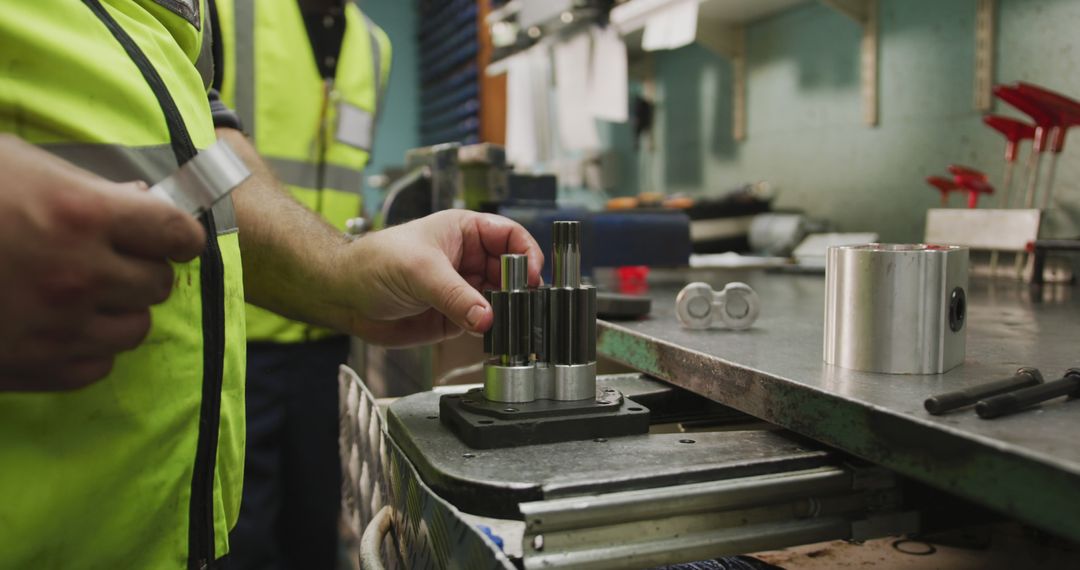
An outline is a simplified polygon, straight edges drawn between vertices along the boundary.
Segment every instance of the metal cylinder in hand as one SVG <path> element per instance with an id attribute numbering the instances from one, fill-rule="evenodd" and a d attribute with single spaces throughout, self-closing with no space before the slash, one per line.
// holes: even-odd
<path id="1" fill-rule="evenodd" d="M 934 374 L 944 372 L 960 364 L 965 354 L 968 272 L 969 251 L 964 247 L 918 244 L 869 244 L 863 245 L 830 247 L 827 258 L 824 345 L 824 359 L 827 364 L 863 371 L 894 374 Z"/>
<path id="2" fill-rule="evenodd" d="M 485 351 L 493 356 L 485 368 L 484 394 L 488 400 L 500 402 L 528 402 L 537 399 L 533 368 L 530 357 L 533 352 L 532 301 L 531 293 L 527 288 L 527 257 L 523 255 L 508 254 L 501 256 L 501 285 L 499 290 L 486 292 L 495 317 L 492 327 L 485 336 Z"/>

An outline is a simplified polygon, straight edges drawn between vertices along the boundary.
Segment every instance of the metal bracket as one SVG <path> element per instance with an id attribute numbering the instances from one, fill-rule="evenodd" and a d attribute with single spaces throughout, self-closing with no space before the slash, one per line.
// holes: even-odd
<path id="1" fill-rule="evenodd" d="M 836 537 L 865 539 L 918 530 L 918 512 L 871 512 L 867 494 L 851 488 L 851 473 L 833 466 L 783 473 L 776 473 L 690 484 L 552 498 L 519 504 L 526 528 L 521 541 L 525 568 L 579 568 L 650 567 L 678 560 L 692 560 L 829 540 Z"/>
<path id="2" fill-rule="evenodd" d="M 699 19 L 697 35 L 697 42 L 719 55 L 728 59 L 732 67 L 732 136 L 735 141 L 743 141 L 746 137 L 746 55 L 745 28 L 742 24 L 726 25 Z M 706 25 L 708 30 L 702 30 Z"/>
<path id="3" fill-rule="evenodd" d="M 993 99 L 992 91 L 995 62 L 994 57 L 995 29 L 995 0 L 977 0 L 975 27 L 975 53 L 974 102 L 976 110 L 982 112 L 987 112 L 992 109 Z"/>
<path id="4" fill-rule="evenodd" d="M 823 4 L 850 18 L 863 28 L 860 63 L 861 71 L 861 87 L 864 123 L 870 126 L 876 126 L 879 122 L 879 111 L 878 82 L 879 68 L 878 39 L 878 0 L 821 0 Z"/>

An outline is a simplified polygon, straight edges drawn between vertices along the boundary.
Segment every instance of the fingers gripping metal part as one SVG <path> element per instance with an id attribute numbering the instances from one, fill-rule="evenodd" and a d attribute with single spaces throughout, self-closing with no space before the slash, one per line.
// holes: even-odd
<path id="1" fill-rule="evenodd" d="M 715 292 L 708 283 L 696 282 L 688 285 L 681 290 L 676 299 L 676 313 L 680 322 L 684 327 L 692 329 L 705 329 L 716 326 L 722 326 L 735 330 L 743 330 L 752 326 L 757 319 L 760 311 L 760 301 L 758 295 L 749 285 L 739 282 L 728 283 L 721 292 Z"/>

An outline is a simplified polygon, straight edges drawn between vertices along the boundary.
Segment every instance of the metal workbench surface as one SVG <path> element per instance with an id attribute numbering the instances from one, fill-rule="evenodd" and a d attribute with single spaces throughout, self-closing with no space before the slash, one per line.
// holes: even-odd
<path id="1" fill-rule="evenodd" d="M 1022 283 L 973 281 L 968 291 L 967 350 L 965 363 L 942 375 L 888 375 L 853 371 L 823 364 L 824 277 L 750 272 L 689 270 L 656 274 L 650 278 L 651 316 L 639 321 L 599 323 L 599 354 L 727 405 L 1008 514 L 1059 535 L 1080 541 L 1080 401 L 1054 400 L 1037 409 L 994 420 L 980 420 L 970 407 L 934 417 L 922 408 L 927 396 L 1006 377 L 1022 365 L 1039 367 L 1048 380 L 1058 378 L 1068 367 L 1080 366 L 1080 301 L 1070 287 L 1058 286 L 1035 293 Z M 719 289 L 728 281 L 742 280 L 754 286 L 762 301 L 761 317 L 750 331 L 682 329 L 674 316 L 674 295 L 687 282 L 701 280 Z"/>

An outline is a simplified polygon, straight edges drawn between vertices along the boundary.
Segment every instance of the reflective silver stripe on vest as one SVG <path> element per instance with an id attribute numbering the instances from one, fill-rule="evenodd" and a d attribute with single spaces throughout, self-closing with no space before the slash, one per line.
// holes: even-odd
<path id="1" fill-rule="evenodd" d="M 153 185 L 171 175 L 178 168 L 171 145 L 158 145 L 139 147 L 128 147 L 117 145 L 82 143 L 51 143 L 38 145 L 45 150 L 78 166 L 114 182 L 126 182 L 141 180 Z M 213 209 L 218 235 L 232 232 L 237 230 L 231 196 L 218 202 Z"/>
<path id="2" fill-rule="evenodd" d="M 382 51 L 377 32 L 376 31 L 377 27 L 371 19 L 364 15 L 366 25 L 371 45 L 371 50 L 372 54 L 376 97 L 375 100 L 375 109 L 371 127 L 368 163 L 373 159 L 374 149 L 375 130 L 382 112 L 384 97 L 388 81 L 384 84 L 382 76 Z"/>
<path id="3" fill-rule="evenodd" d="M 318 189 L 318 166 L 302 161 L 288 159 L 265 157 L 264 159 L 273 169 L 279 180 L 286 184 L 306 189 Z M 362 195 L 362 171 L 330 164 L 324 164 L 322 189 L 326 189 L 355 194 Z"/>
<path id="4" fill-rule="evenodd" d="M 195 63 L 195 66 L 201 77 L 205 88 L 209 89 L 213 82 L 214 74 L 214 62 L 212 44 L 212 26 L 215 24 L 210 21 L 208 10 L 203 16 L 204 23 L 202 34 L 202 41 L 199 55 Z"/>
<path id="5" fill-rule="evenodd" d="M 236 220 L 233 198 L 231 194 L 214 204 L 211 210 L 213 215 L 218 236 L 238 232 L 238 226 Z"/>
<path id="6" fill-rule="evenodd" d="M 255 11 L 254 0 L 234 0 L 234 25 L 235 59 L 232 72 L 234 77 L 235 95 L 235 110 L 238 114 L 247 134 L 254 140 L 256 131 L 255 104 L 255 60 L 254 51 Z"/>
<path id="7" fill-rule="evenodd" d="M 149 189 L 150 193 L 171 203 L 197 217 L 228 195 L 251 175 L 250 171 L 226 140 L 218 140 L 213 146 L 201 151 L 172 174 Z"/>

